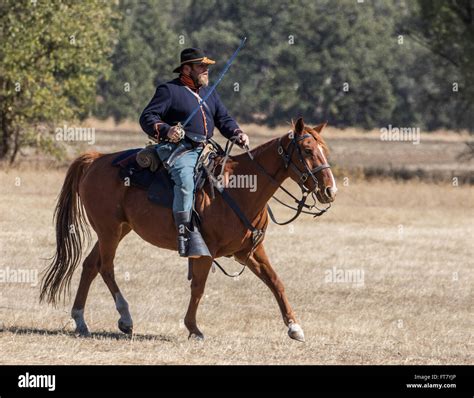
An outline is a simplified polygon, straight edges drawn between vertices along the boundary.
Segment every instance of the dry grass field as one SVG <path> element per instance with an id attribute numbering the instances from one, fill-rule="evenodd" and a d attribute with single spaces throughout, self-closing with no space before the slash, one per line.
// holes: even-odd
<path id="1" fill-rule="evenodd" d="M 398 182 L 383 180 L 344 179 L 340 175 L 338 198 L 329 213 L 317 219 L 304 215 L 290 226 L 282 227 L 271 224 L 266 237 L 267 253 L 285 285 L 288 297 L 305 332 L 306 343 L 289 340 L 272 293 L 248 269 L 236 280 L 228 278 L 218 270 L 210 274 L 204 298 L 198 311 L 198 323 L 206 336 L 203 342 L 189 341 L 182 321 L 189 298 L 186 263 L 176 253 L 155 248 L 130 233 L 120 245 L 116 259 L 117 281 L 129 303 L 135 326 L 133 338 L 121 334 L 116 326 L 118 317 L 112 298 L 100 277 L 93 282 L 86 307 L 86 319 L 93 334 L 92 338 L 75 338 L 69 315 L 72 299 L 56 309 L 38 302 L 39 289 L 34 280 L 29 283 L 0 282 L 0 364 L 469 364 L 473 363 L 473 253 L 474 187 L 467 185 L 454 186 L 448 182 L 436 184 L 418 181 Z M 66 170 L 23 164 L 17 167 L 0 171 L 0 270 L 27 270 L 31 276 L 43 269 L 54 250 L 53 208 Z M 350 270 L 363 278 L 357 284 L 347 280 L 328 280 L 328 275 L 350 275 Z M 334 141 L 328 140 L 335 156 L 344 157 L 336 140 L 344 140 L 334 132 Z M 291 214 L 275 203 L 274 210 L 281 219 Z M 223 262 L 230 271 L 241 269 L 238 264 L 226 258 Z M 357 139 L 343 143 L 356 152 Z M 73 280 L 73 295 L 79 279 L 79 269 Z M 121 142 L 118 147 L 134 146 L 132 142 Z"/>

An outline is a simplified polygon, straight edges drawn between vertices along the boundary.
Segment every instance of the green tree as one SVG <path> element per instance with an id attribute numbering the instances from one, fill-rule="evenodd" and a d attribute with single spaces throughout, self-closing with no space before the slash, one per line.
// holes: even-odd
<path id="1" fill-rule="evenodd" d="M 425 94 L 419 101 L 425 110 L 428 128 L 448 127 L 455 128 L 467 128 L 474 131 L 474 70 L 473 66 L 474 62 L 474 0 L 419 0 L 415 3 L 410 3 L 409 14 L 404 26 L 401 30 L 409 34 L 411 38 L 423 48 L 431 52 L 425 59 L 426 68 L 430 72 L 423 74 Z"/>
<path id="2" fill-rule="evenodd" d="M 116 122 L 126 118 L 136 119 L 151 98 L 157 85 L 172 78 L 172 72 L 179 59 L 179 32 L 171 29 L 173 2 L 161 0 L 157 2 L 126 0 L 120 2 L 119 10 L 124 19 L 118 22 L 117 28 L 120 32 L 118 43 L 112 56 L 113 69 L 110 77 L 99 82 L 98 91 L 101 97 L 95 114 L 100 117 L 105 118 L 112 115 Z"/>
<path id="3" fill-rule="evenodd" d="M 0 4 L 0 32 L 2 45 L 0 51 L 0 159 L 9 157 L 13 161 L 21 147 L 27 145 L 39 145 L 42 149 L 53 150 L 59 145 L 51 134 L 55 124 L 87 116 L 90 109 L 95 104 L 96 84 L 98 78 L 107 74 L 110 68 L 110 63 L 107 59 L 113 49 L 114 31 L 111 24 L 115 17 L 112 4 L 107 2 L 60 0 L 54 2 L 3 0 Z"/>
<path id="4" fill-rule="evenodd" d="M 393 23 L 387 24 L 386 10 L 378 9 L 368 4 L 344 0 L 336 2 L 326 0 L 318 1 L 300 0 L 291 2 L 260 0 L 229 2 L 210 1 L 204 4 L 196 0 L 191 2 L 190 13 L 183 19 L 193 39 L 224 61 L 232 51 L 241 35 L 247 35 L 250 40 L 223 84 L 219 88 L 234 114 L 246 121 L 259 121 L 270 124 L 284 123 L 299 113 L 314 121 L 329 120 L 331 124 L 371 127 L 390 118 L 396 102 L 391 84 L 387 77 L 393 69 L 393 63 L 387 61 L 397 49 L 396 39 L 393 35 Z M 234 82 L 239 82 L 239 91 L 235 92 Z"/>
<path id="5" fill-rule="evenodd" d="M 218 88 L 220 94 L 231 113 L 243 122 L 257 122 L 272 125 L 285 123 L 299 114 L 315 122 L 327 120 L 333 125 L 375 128 L 389 124 L 402 126 L 415 125 L 428 129 L 445 128 L 474 128 L 473 77 L 474 45 L 472 17 L 473 0 L 445 1 L 420 0 L 416 2 L 383 0 L 359 3 L 352 0 L 247 0 L 231 1 L 209 0 L 122 0 L 118 8 L 125 19 L 116 26 L 122 32 L 112 59 L 114 66 L 111 78 L 101 80 L 97 90 L 101 100 L 95 113 L 104 118 L 112 115 L 117 121 L 127 117 L 137 120 L 157 84 L 175 77 L 171 72 L 183 47 L 202 47 L 218 63 L 211 68 L 211 80 L 215 79 L 243 36 L 248 36 L 247 44 Z M 459 90 L 454 92 L 454 83 L 458 84 Z"/>

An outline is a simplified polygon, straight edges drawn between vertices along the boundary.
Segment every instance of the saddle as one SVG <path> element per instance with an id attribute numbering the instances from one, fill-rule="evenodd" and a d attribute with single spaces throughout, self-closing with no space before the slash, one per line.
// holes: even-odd
<path id="1" fill-rule="evenodd" d="M 131 149 L 120 154 L 112 160 L 112 165 L 119 168 L 119 176 L 125 183 L 147 191 L 148 198 L 153 204 L 172 209 L 174 193 L 174 184 L 169 173 L 160 160 L 155 149 L 155 145 L 151 145 L 144 148 Z M 217 190 L 232 210 L 240 219 L 243 224 L 252 234 L 252 243 L 255 248 L 263 239 L 266 229 L 258 229 L 250 222 L 237 204 L 229 194 L 216 180 L 216 174 L 219 167 L 222 175 L 230 150 L 225 152 L 218 143 L 210 139 L 208 144 L 204 148 L 197 162 L 194 173 L 195 192 L 200 191 L 209 180 L 211 200 L 215 197 L 214 189 Z M 193 208 L 192 222 L 194 227 L 200 228 L 201 222 L 199 214 Z"/>
<path id="2" fill-rule="evenodd" d="M 172 209 L 174 193 L 173 191 L 174 185 L 170 175 L 159 158 L 155 149 L 155 145 L 150 145 L 144 148 L 137 148 L 128 150 L 120 154 L 112 160 L 112 165 L 119 168 L 119 176 L 124 183 L 147 191 L 148 198 L 153 204 Z M 195 192 L 203 188 L 210 170 L 214 170 L 222 159 L 223 149 L 214 141 L 210 140 L 201 153 L 196 165 L 194 174 L 195 184 Z"/>

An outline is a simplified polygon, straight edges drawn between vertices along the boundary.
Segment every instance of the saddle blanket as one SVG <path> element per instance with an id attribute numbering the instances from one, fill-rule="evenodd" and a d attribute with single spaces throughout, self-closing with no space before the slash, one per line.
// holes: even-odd
<path id="1" fill-rule="evenodd" d="M 161 166 L 156 172 L 152 172 L 149 168 L 143 168 L 136 162 L 136 155 L 144 148 L 134 148 L 126 151 L 120 154 L 112 161 L 112 165 L 119 168 L 119 175 L 122 180 L 132 186 L 147 190 L 148 199 L 155 204 L 168 208 L 172 208 L 174 192 L 173 191 L 174 184 L 168 172 Z"/>

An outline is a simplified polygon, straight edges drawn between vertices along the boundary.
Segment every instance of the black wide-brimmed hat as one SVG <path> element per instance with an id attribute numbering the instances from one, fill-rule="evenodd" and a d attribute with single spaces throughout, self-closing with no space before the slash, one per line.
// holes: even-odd
<path id="1" fill-rule="evenodd" d="M 203 64 L 210 65 L 215 64 L 215 61 L 206 57 L 203 50 L 198 48 L 186 48 L 181 52 L 180 61 L 181 62 L 179 66 L 173 70 L 173 73 L 180 73 L 181 67 L 185 64 Z"/>

